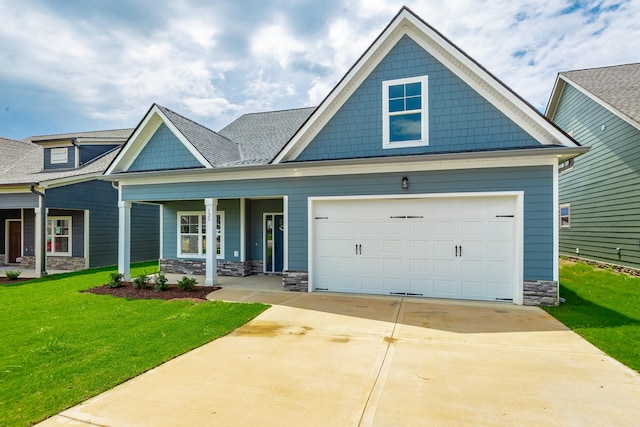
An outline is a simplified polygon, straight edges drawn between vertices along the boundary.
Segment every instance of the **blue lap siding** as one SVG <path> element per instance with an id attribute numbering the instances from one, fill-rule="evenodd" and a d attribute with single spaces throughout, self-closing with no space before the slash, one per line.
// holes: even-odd
<path id="1" fill-rule="evenodd" d="M 123 199 L 132 201 L 155 200 L 198 200 L 210 197 L 223 199 L 279 197 L 288 195 L 289 270 L 308 270 L 308 198 L 323 196 L 417 194 L 512 191 L 524 191 L 524 279 L 539 280 L 553 280 L 553 166 L 460 170 L 311 177 L 301 177 L 286 179 L 268 179 L 235 181 L 178 183 L 123 187 Z M 165 216 L 165 257 L 175 252 L 176 224 L 168 224 Z M 402 191 L 399 186 L 403 176 L 408 176 L 411 183 L 409 191 Z M 235 246 L 229 241 L 231 234 L 227 236 L 227 254 Z M 226 214 L 228 228 L 231 215 Z"/>

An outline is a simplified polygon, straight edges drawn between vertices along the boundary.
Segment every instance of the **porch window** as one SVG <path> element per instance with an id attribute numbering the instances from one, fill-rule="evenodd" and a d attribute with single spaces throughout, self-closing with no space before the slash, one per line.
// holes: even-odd
<path id="1" fill-rule="evenodd" d="M 71 256 L 72 252 L 71 248 L 72 218 L 70 217 L 49 217 L 47 220 L 47 239 L 46 243 L 47 249 L 47 253 L 51 255 Z"/>
<path id="2" fill-rule="evenodd" d="M 206 219 L 205 212 L 178 212 L 178 256 L 186 258 L 203 258 L 206 254 L 207 247 L 206 236 Z M 216 257 L 220 259 L 224 259 L 224 212 L 218 211 L 216 214 Z"/>

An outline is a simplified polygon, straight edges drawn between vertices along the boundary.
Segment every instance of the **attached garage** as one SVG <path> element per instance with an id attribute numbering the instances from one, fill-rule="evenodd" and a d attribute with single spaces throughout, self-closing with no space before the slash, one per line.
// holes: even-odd
<path id="1" fill-rule="evenodd" d="M 312 264 L 310 271 L 310 289 L 343 292 L 405 295 L 475 300 L 513 301 L 521 290 L 521 222 L 521 194 L 471 194 L 438 195 L 334 198 L 315 198 L 310 201 L 310 249 Z"/>

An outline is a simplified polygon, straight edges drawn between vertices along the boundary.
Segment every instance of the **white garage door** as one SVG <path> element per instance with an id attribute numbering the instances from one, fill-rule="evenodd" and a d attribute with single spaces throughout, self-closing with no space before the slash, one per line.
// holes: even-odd
<path id="1" fill-rule="evenodd" d="M 318 200 L 313 203 L 313 252 L 312 285 L 317 290 L 386 294 L 402 294 L 432 297 L 483 300 L 513 300 L 515 273 L 514 261 L 515 253 L 514 243 L 515 197 L 492 196 L 488 197 L 464 197 L 397 199 Z"/>

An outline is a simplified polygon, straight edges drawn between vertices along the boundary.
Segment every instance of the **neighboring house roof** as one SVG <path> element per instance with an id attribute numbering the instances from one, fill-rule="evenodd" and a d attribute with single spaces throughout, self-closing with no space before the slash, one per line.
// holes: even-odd
<path id="1" fill-rule="evenodd" d="M 564 86 L 567 82 L 606 107 L 622 118 L 638 127 L 640 126 L 640 63 L 628 64 L 562 72 L 558 75 L 547 110 L 547 116 L 552 118 L 555 114 Z"/>
<path id="2" fill-rule="evenodd" d="M 36 143 L 40 142 L 62 140 L 72 139 L 81 140 L 93 140 L 98 139 L 102 140 L 119 139 L 123 139 L 125 140 L 130 137 L 134 130 L 133 128 L 127 128 L 125 129 L 107 130 L 67 133 L 35 136 L 26 137 L 23 141 Z"/>
<path id="3" fill-rule="evenodd" d="M 121 139 L 124 134 L 131 133 L 132 129 L 111 131 L 85 132 L 74 134 L 62 134 L 33 137 L 20 141 L 0 138 L 0 185 L 39 185 L 44 186 L 55 185 L 60 182 L 73 182 L 84 177 L 102 174 L 119 151 L 115 148 L 101 156 L 94 159 L 77 168 L 43 171 L 44 157 L 44 148 L 30 141 L 34 139 L 42 142 L 47 141 L 68 139 L 72 138 L 102 135 L 100 138 L 107 140 L 112 137 Z"/>

